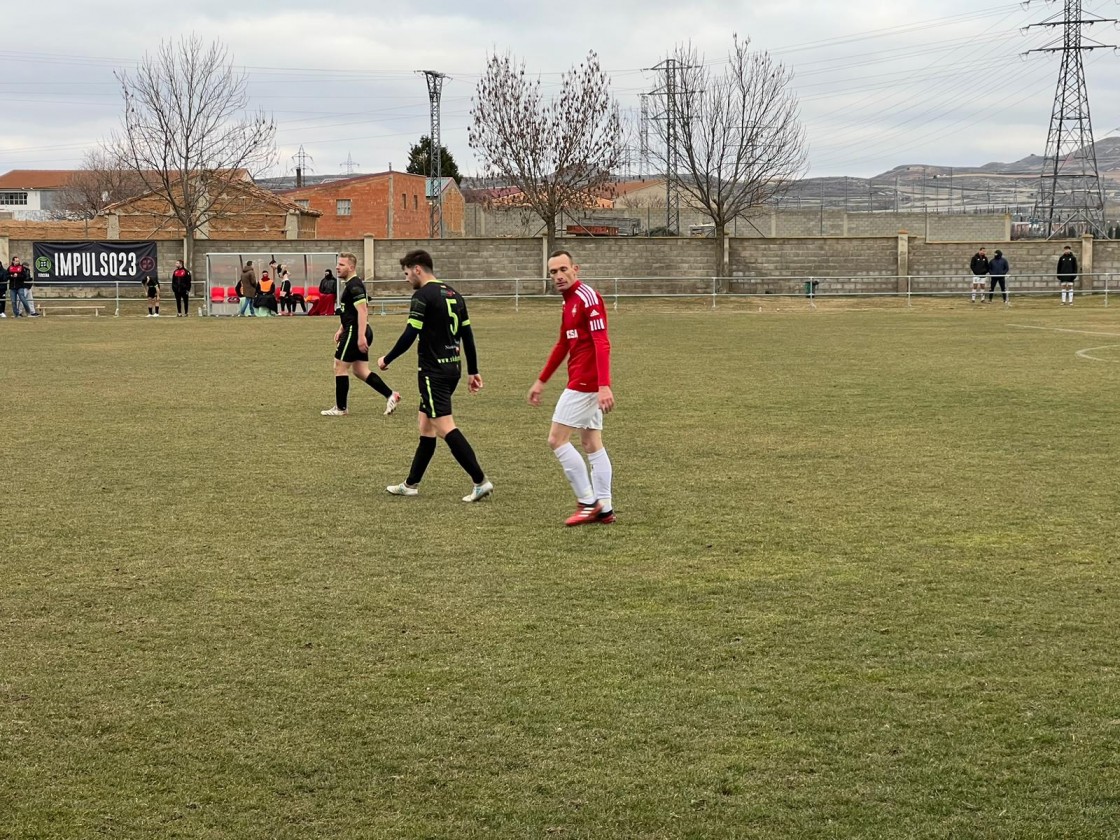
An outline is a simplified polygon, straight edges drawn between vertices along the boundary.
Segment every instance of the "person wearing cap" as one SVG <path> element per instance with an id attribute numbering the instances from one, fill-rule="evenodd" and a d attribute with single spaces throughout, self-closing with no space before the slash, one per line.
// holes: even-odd
<path id="1" fill-rule="evenodd" d="M 1007 260 L 1003 255 L 1002 251 L 997 249 L 989 264 L 990 286 L 987 300 L 990 304 L 997 284 L 999 285 L 1003 298 L 1004 303 L 1008 303 L 1008 296 L 1006 288 L 1006 277 L 1009 272 L 1009 264 Z"/>
<path id="2" fill-rule="evenodd" d="M 1066 245 L 1057 263 L 1057 277 L 1060 287 L 1062 305 L 1072 305 L 1074 284 L 1077 278 L 1078 270 L 1077 258 L 1073 255 L 1071 246 Z"/>

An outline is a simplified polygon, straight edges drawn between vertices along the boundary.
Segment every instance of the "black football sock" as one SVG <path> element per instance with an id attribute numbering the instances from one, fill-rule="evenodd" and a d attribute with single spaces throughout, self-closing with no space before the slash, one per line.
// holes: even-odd
<path id="1" fill-rule="evenodd" d="M 456 428 L 445 437 L 446 442 L 455 458 L 460 465 L 470 476 L 476 485 L 482 484 L 485 479 L 485 474 L 482 470 L 471 446 L 460 430 Z"/>
<path id="2" fill-rule="evenodd" d="M 420 483 L 436 450 L 437 438 L 420 436 L 418 444 L 406 483 L 410 486 L 415 487 Z"/>
<path id="3" fill-rule="evenodd" d="M 345 374 L 341 376 L 336 376 L 335 381 L 336 401 L 335 406 L 341 410 L 347 410 L 349 383 L 349 376 Z"/>
<path id="4" fill-rule="evenodd" d="M 365 381 L 367 384 L 381 395 L 387 399 L 392 396 L 392 390 L 376 372 L 371 371 Z"/>
<path id="5" fill-rule="evenodd" d="M 157 306 L 155 308 L 155 314 L 158 315 L 161 307 Z"/>

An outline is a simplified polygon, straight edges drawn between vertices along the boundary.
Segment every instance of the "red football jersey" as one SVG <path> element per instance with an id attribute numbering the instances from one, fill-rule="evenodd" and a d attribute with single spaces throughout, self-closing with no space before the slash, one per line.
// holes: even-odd
<path id="1" fill-rule="evenodd" d="M 539 378 L 546 383 L 567 355 L 568 361 L 569 389 L 582 392 L 597 392 L 600 386 L 610 386 L 610 344 L 608 336 L 606 306 L 597 291 L 578 281 L 563 293 L 564 304 L 560 336 Z"/>

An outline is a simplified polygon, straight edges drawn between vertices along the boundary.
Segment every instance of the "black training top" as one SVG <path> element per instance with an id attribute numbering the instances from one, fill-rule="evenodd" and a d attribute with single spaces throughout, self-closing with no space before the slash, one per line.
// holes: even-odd
<path id="1" fill-rule="evenodd" d="M 461 376 L 462 354 L 466 356 L 468 371 L 472 375 L 478 373 L 477 357 L 469 317 L 464 299 L 455 289 L 437 280 L 432 280 L 417 289 L 412 296 L 407 327 L 395 346 L 385 357 L 388 363 L 403 354 L 419 336 L 418 368 L 422 373 L 455 378 Z"/>
<path id="2" fill-rule="evenodd" d="M 158 279 L 154 277 L 149 276 L 141 281 L 142 283 L 147 289 L 152 290 L 158 289 L 160 285 Z"/>
<path id="3" fill-rule="evenodd" d="M 357 306 L 366 302 L 366 290 L 362 280 L 355 274 L 346 283 L 338 303 L 340 320 L 343 326 L 356 328 L 358 324 Z"/>

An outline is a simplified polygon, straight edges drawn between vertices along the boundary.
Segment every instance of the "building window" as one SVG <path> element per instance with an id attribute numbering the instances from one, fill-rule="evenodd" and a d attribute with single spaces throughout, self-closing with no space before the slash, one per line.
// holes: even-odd
<path id="1" fill-rule="evenodd" d="M 295 202 L 296 205 L 305 210 L 310 209 L 310 201 L 306 199 L 297 199 Z"/>
<path id="2" fill-rule="evenodd" d="M 406 193 L 402 193 L 402 209 L 407 209 L 407 195 Z"/>
<path id="3" fill-rule="evenodd" d="M 7 191 L 0 192 L 0 205 L 5 205 L 9 206 L 16 205 L 27 205 L 28 201 L 28 192 Z"/>
<path id="4" fill-rule="evenodd" d="M 418 197 L 415 193 L 413 196 L 413 209 L 416 210 L 418 209 Z"/>
<path id="5" fill-rule="evenodd" d="M 338 199 L 336 202 L 336 215 L 343 216 L 349 216 L 351 213 L 351 200 L 347 199 Z"/>

